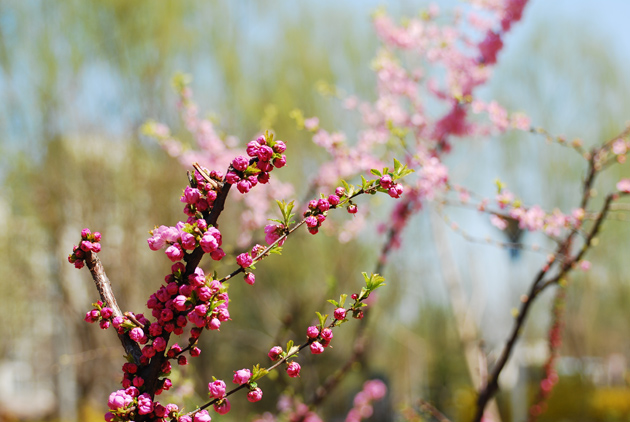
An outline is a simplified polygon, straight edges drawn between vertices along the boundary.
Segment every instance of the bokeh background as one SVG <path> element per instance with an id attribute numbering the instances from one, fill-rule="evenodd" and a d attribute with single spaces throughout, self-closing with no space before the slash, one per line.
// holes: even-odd
<path id="1" fill-rule="evenodd" d="M 270 127 L 289 144 L 289 166 L 276 176 L 296 183 L 308 180 L 321 155 L 288 115 L 295 107 L 320 117 L 324 126 L 355 131 L 359 120 L 319 93 L 320 80 L 370 100 L 376 96 L 370 62 L 379 47 L 369 16 L 382 2 L 190 1 L 83 1 L 3 0 L 0 4 L 0 361 L 0 421 L 101 421 L 109 392 L 118 388 L 123 353 L 114 335 L 82 321 L 97 296 L 87 270 L 76 271 L 65 261 L 83 226 L 104 233 L 102 258 L 123 310 L 143 311 L 148 293 L 157 289 L 170 263 L 145 245 L 149 230 L 160 224 L 173 224 L 182 217 L 179 196 L 186 181 L 185 171 L 154 142 L 141 136 L 139 128 L 147 119 L 158 119 L 183 133 L 170 80 L 177 71 L 189 72 L 199 109 L 212 113 L 221 130 L 246 142 L 262 128 Z M 497 246 L 472 244 L 451 231 L 430 205 L 412 221 L 403 243 L 384 271 L 388 282 L 370 319 L 368 352 L 320 409 L 325 421 L 342 420 L 363 381 L 377 376 L 391 389 L 375 420 L 396 420 L 395 412 L 422 397 L 454 420 L 468 420 L 475 399 L 445 279 L 456 277 L 489 356 L 496 354 L 510 327 L 512 311 L 546 255 L 524 251 L 516 258 Z M 535 125 L 593 145 L 619 133 L 630 116 L 630 34 L 627 30 L 630 3 L 623 0 L 530 0 L 523 19 L 506 38 L 494 76 L 480 94 L 529 115 Z M 362 271 L 371 272 L 383 239 L 373 228 L 348 244 L 340 244 L 334 236 L 298 234 L 283 255 L 258 265 L 256 286 L 232 283 L 232 321 L 220 332 L 207 337 L 202 356 L 173 378 L 182 386 L 172 393 L 191 407 L 205 398 L 205 385 L 213 376 L 228 379 L 233 370 L 266 361 L 266 351 L 280 339 L 299 338 L 328 298 L 360 289 Z M 568 290 L 565 334 L 558 366 L 560 381 L 541 420 L 628 420 L 630 416 L 629 341 L 628 224 L 610 220 L 591 256 L 592 271 L 574 275 Z M 499 138 L 457 141 L 449 161 L 454 179 L 465 180 L 483 194 L 493 195 L 493 180 L 499 176 L 528 203 L 568 210 L 576 206 L 583 163 L 564 149 L 531 136 L 508 134 Z M 505 421 L 523 421 L 542 373 L 552 291 L 537 303 L 518 350 L 506 371 L 498 403 Z M 238 421 L 275 408 L 278 395 L 285 387 L 308 401 L 316 387 L 346 361 L 355 328 L 351 322 L 339 330 L 332 349 L 316 360 L 302 355 L 304 371 L 299 381 L 282 376 L 261 382 L 266 398 L 252 406 L 241 396 L 233 399 L 233 412 L 215 420 Z M 451 209 L 448 216 L 473 233 L 501 240 L 501 233 L 468 211 Z M 416 15 L 428 3 L 403 0 L 386 8 L 395 17 Z M 620 165 L 600 180 L 597 189 L 607 193 L 628 169 Z M 223 215 L 227 245 L 238 236 L 238 222 Z M 456 1 L 439 1 L 442 10 L 466 4 Z M 526 244 L 541 240 L 525 236 Z"/>

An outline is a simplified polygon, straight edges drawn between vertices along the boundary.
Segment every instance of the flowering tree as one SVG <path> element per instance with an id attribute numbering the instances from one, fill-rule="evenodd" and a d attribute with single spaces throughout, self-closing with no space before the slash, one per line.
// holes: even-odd
<path id="1" fill-rule="evenodd" d="M 411 217 L 422 210 L 425 203 L 473 208 L 486 215 L 490 223 L 499 229 L 516 233 L 512 242 L 494 242 L 501 246 L 523 248 L 516 235 L 523 230 L 542 232 L 552 244 L 543 264 L 533 278 L 499 357 L 483 369 L 473 365 L 486 357 L 476 342 L 466 357 L 478 396 L 473 420 L 500 418 L 492 402 L 499 387 L 498 380 L 515 347 L 534 302 L 544 290 L 557 285 L 554 320 L 549 336 L 551 355 L 536 403 L 529 409 L 532 421 L 545 409 L 544 402 L 558 378 L 552 365 L 561 339 L 563 297 L 569 275 L 574 268 L 589 269 L 590 263 L 584 259 L 610 212 L 619 209 L 618 200 L 630 192 L 630 180 L 623 179 L 596 203 L 593 188 L 597 176 L 612 165 L 625 162 L 630 129 L 589 149 L 578 140 L 570 142 L 531 125 L 528 117 L 520 113 L 508 113 L 498 102 L 482 100 L 474 91 L 488 81 L 503 46 L 503 37 L 522 16 L 527 0 L 470 0 L 471 8 L 443 16 L 436 5 L 400 26 L 381 11 L 374 16 L 374 27 L 384 46 L 374 60 L 377 99 L 370 103 L 327 86 L 325 91 L 341 100 L 347 109 L 359 112 L 364 126 L 353 136 L 321 128 L 319 119 L 296 110 L 291 114 L 299 127 L 311 133 L 313 142 L 329 154 L 305 189 L 307 200 L 300 222 L 292 222 L 294 203 L 283 201 L 304 186 L 281 183 L 269 177 L 272 170 L 286 166 L 285 145 L 268 132 L 240 149 L 234 137 L 221 137 L 210 120 L 200 117 L 186 76 L 174 79 L 182 118 L 198 149 L 186 150 L 165 125 L 151 120 L 144 125 L 143 133 L 158 140 L 169 153 L 195 169 L 181 197 L 188 220 L 154 229 L 148 241 L 151 250 L 162 250 L 174 264 L 163 285 L 147 300 L 154 322 L 141 314 L 121 313 L 98 258 L 100 234 L 84 230 L 69 260 L 79 268 L 88 265 L 102 298 L 86 316 L 86 320 L 115 328 L 127 353 L 122 387 L 110 396 L 107 421 L 148 420 L 209 421 L 208 406 L 221 414 L 230 410 L 229 395 L 246 389 L 248 401 L 259 401 L 263 393 L 256 381 L 282 365 L 290 378 L 298 376 L 301 368 L 295 355 L 307 347 L 313 355 L 322 353 L 332 340 L 333 329 L 352 316 L 362 320 L 366 298 L 384 282 L 381 274 L 390 253 L 402 245 L 401 237 Z M 333 229 L 345 242 L 374 220 L 369 207 L 357 208 L 357 196 L 381 192 L 399 200 L 388 219 L 380 224 L 387 236 L 372 275 L 364 273 L 365 285 L 360 292 L 332 301 L 334 309 L 330 323 L 327 315 L 318 314 L 320 323 L 307 328 L 304 343 L 270 347 L 269 357 L 275 364 L 234 371 L 233 390 L 220 379 L 208 383 L 210 401 L 188 412 L 173 404 L 160 404 L 155 396 L 170 388 L 171 361 L 187 365 L 187 356 L 199 356 L 198 338 L 204 330 L 216 330 L 229 320 L 229 298 L 225 282 L 242 273 L 245 283 L 255 283 L 254 264 L 280 251 L 286 239 L 303 224 L 312 235 L 319 231 L 331 211 L 345 207 L 354 219 Z M 570 211 L 546 210 L 535 204 L 526 204 L 498 180 L 496 198 L 486 198 L 453 181 L 443 160 L 463 137 L 486 137 L 516 129 L 564 146 L 584 159 L 585 175 L 575 207 Z M 233 184 L 245 202 L 239 246 L 250 244 L 254 232 L 263 228 L 268 246 L 255 245 L 234 258 L 236 269 L 223 277 L 200 268 L 204 255 L 218 261 L 225 258 L 218 221 Z M 359 420 L 369 413 L 369 401 L 383 397 L 382 384 L 368 383 L 347 420 Z M 296 406 L 288 417 L 303 421 L 315 417 L 308 407 Z M 329 394 L 350 365 L 325 384 L 322 395 Z M 362 353 L 360 335 L 353 341 L 358 345 L 348 363 Z M 443 418 L 430 404 L 423 402 L 422 409 Z M 175 336 L 188 336 L 185 342 L 168 345 Z M 453 223 L 452 228 L 471 240 L 476 240 Z M 273 200 L 278 200 L 280 216 L 274 215 Z M 406 178 L 404 189 L 400 179 L 415 170 L 415 175 Z M 356 185 L 341 181 L 359 178 L 363 179 Z"/>

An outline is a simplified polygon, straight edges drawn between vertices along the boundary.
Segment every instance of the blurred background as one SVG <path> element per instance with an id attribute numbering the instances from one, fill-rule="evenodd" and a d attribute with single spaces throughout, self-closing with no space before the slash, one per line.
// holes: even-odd
<path id="1" fill-rule="evenodd" d="M 270 127 L 289 144 L 289 165 L 275 176 L 287 181 L 309 180 L 319 153 L 288 115 L 295 107 L 320 117 L 324 127 L 356 130 L 359 120 L 317 93 L 320 80 L 367 99 L 375 99 L 374 75 L 369 66 L 379 46 L 369 17 L 382 1 L 321 1 L 316 4 L 277 1 L 199 2 L 2 0 L 0 4 L 0 269 L 0 421 L 101 421 L 109 393 L 120 387 L 122 351 L 114 335 L 82 321 L 97 294 L 87 270 L 77 271 L 66 261 L 84 226 L 103 233 L 101 257 L 123 310 L 144 311 L 147 295 L 158 287 L 169 268 L 169 260 L 147 248 L 148 231 L 158 224 L 174 225 L 182 216 L 179 196 L 186 183 L 185 169 L 138 130 L 146 119 L 156 119 L 183 133 L 170 80 L 177 71 L 189 72 L 200 111 L 212 113 L 219 129 L 246 142 L 262 128 Z M 495 357 L 512 323 L 512 312 L 546 255 L 524 251 L 516 258 L 497 246 L 473 244 L 454 233 L 429 206 L 412 221 L 402 244 L 383 272 L 388 281 L 369 320 L 367 352 L 318 412 L 328 421 L 342 420 L 365 379 L 378 377 L 387 383 L 390 393 L 373 420 L 396 420 L 395 413 L 423 398 L 454 420 L 468 420 L 475 398 L 454 316 L 453 295 L 446 282 L 454 280 L 480 335 L 483 350 Z M 595 145 L 621 132 L 630 114 L 630 34 L 627 30 L 630 3 L 623 0 L 569 0 L 549 2 L 530 0 L 523 18 L 507 36 L 493 78 L 479 94 L 530 116 L 534 125 Z M 170 393 L 190 408 L 203 401 L 210 377 L 229 379 L 233 370 L 266 362 L 268 347 L 291 338 L 299 339 L 329 298 L 361 289 L 361 271 L 372 272 L 384 237 L 372 230 L 346 245 L 331 236 L 298 234 L 282 256 L 260 263 L 253 288 L 235 280 L 230 289 L 232 322 L 206 338 L 201 357 L 172 376 L 179 388 Z M 594 263 L 591 272 L 574 274 L 567 289 L 564 341 L 557 364 L 560 381 L 541 420 L 630 420 L 629 343 L 628 223 L 610 220 L 588 259 Z M 493 180 L 498 176 L 527 203 L 567 212 L 576 206 L 584 163 L 565 149 L 524 134 L 508 134 L 499 138 L 457 141 L 448 162 L 453 180 L 464 181 L 486 196 L 493 196 Z M 498 403 L 504 421 L 524 421 L 542 375 L 553 293 L 550 289 L 535 306 L 521 342 L 502 379 Z M 266 397 L 253 406 L 242 396 L 232 400 L 232 412 L 215 420 L 238 421 L 275 409 L 278 395 L 285 387 L 308 402 L 319 384 L 346 362 L 357 325 L 351 321 L 335 333 L 334 348 L 315 360 L 304 354 L 302 378 L 290 381 L 283 375 L 260 382 Z M 502 240 L 501 233 L 469 211 L 448 210 L 450 218 L 473 233 Z M 403 0 L 386 8 L 395 17 L 415 15 L 429 3 Z M 616 167 L 600 180 L 597 189 L 606 194 L 627 171 L 627 165 Z M 234 245 L 239 225 L 224 212 L 225 245 Z M 464 4 L 458 1 L 439 1 L 443 11 Z M 542 241 L 525 235 L 525 244 Z"/>

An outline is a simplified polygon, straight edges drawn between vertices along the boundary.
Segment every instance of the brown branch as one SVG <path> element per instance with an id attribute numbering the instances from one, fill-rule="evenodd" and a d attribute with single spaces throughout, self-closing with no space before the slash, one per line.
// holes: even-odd
<path id="1" fill-rule="evenodd" d="M 102 264 L 96 253 L 88 251 L 85 256 L 85 261 L 94 281 L 102 301 L 108 307 L 112 309 L 114 317 L 123 317 L 123 314 L 118 305 L 109 280 Z M 137 343 L 130 338 L 127 334 L 118 334 L 121 343 L 127 354 L 132 357 L 135 363 L 138 364 L 140 360 L 141 354 L 140 348 Z"/>

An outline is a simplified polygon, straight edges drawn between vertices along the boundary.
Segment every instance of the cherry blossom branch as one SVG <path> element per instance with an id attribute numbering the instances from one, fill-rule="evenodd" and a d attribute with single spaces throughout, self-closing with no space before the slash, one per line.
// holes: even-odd
<path id="1" fill-rule="evenodd" d="M 118 305 L 109 279 L 106 274 L 102 263 L 95 252 L 88 250 L 85 254 L 85 262 L 91 274 L 102 301 L 107 307 L 111 308 L 113 312 L 113 316 L 118 316 L 122 318 L 123 314 Z M 131 339 L 127 333 L 123 334 L 117 334 L 123 347 L 127 354 L 133 358 L 134 362 L 138 363 L 140 359 L 141 353 L 140 349 L 137 343 Z"/>

